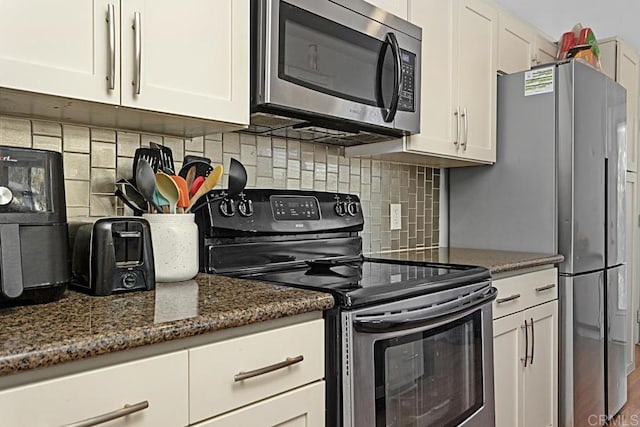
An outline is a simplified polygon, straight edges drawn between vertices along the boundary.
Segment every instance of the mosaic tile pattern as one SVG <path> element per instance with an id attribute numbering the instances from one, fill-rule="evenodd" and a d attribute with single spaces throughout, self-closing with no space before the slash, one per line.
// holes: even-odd
<path id="1" fill-rule="evenodd" d="M 182 166 L 181 160 L 185 154 L 205 156 L 227 167 L 231 157 L 236 158 L 244 164 L 248 173 L 248 187 L 259 188 L 295 189 L 354 193 L 360 196 L 365 217 L 365 228 L 362 234 L 365 252 L 375 252 L 439 246 L 439 214 L 440 170 L 421 166 L 402 164 L 364 158 L 345 158 L 340 147 L 238 133 L 215 134 L 189 139 L 96 128 L 0 116 L 0 145 L 42 148 L 63 152 L 68 216 L 102 216 L 122 214 L 122 206 L 113 195 L 115 179 L 132 177 L 132 165 L 135 149 L 152 142 L 172 148 L 177 170 Z M 400 203 L 402 211 L 402 230 L 390 230 L 390 203 Z M 227 174 L 220 185 L 227 186 Z"/>

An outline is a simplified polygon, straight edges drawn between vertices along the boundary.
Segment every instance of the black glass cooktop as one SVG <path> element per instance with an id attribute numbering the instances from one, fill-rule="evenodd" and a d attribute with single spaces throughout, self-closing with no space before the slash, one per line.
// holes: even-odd
<path id="1" fill-rule="evenodd" d="M 481 267 L 365 258 L 337 262 L 329 260 L 311 261 L 303 265 L 280 270 L 243 275 L 239 276 L 248 278 L 307 289 L 332 293 L 338 306 L 347 308 L 402 299 L 456 287 L 489 279 L 490 275 L 488 270 Z"/>

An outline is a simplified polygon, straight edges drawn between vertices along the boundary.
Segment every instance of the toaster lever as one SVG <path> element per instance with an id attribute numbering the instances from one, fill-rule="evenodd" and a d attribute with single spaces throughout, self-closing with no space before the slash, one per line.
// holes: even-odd
<path id="1" fill-rule="evenodd" d="M 117 237 L 124 238 L 140 238 L 141 236 L 141 232 L 137 231 L 118 231 L 114 233 Z"/>

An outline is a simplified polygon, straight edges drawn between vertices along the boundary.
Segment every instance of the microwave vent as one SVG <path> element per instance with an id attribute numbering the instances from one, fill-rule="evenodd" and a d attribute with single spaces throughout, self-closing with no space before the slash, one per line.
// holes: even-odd
<path id="1" fill-rule="evenodd" d="M 274 114 L 260 113 L 253 113 L 251 119 L 251 123 L 248 128 L 239 132 L 245 133 L 310 142 L 321 143 L 342 146 L 350 146 L 385 141 L 397 138 L 397 137 L 363 131 L 359 131 L 348 126 L 342 126 L 338 124 L 336 127 L 345 127 L 344 130 L 322 127 L 305 120 L 298 119 L 279 116 Z"/>

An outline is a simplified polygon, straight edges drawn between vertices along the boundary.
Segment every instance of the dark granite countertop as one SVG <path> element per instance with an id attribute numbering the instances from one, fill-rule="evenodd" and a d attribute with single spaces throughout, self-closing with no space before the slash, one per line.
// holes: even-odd
<path id="1" fill-rule="evenodd" d="M 95 297 L 69 290 L 60 301 L 39 305 L 12 307 L 0 307 L 0 376 L 87 358 L 108 353 L 222 330 L 314 311 L 330 309 L 335 303 L 329 294 L 284 287 L 260 282 L 201 274 L 194 280 L 176 283 L 160 283 L 155 291 L 130 293 L 101 297 Z"/>
<path id="2" fill-rule="evenodd" d="M 565 258 L 559 254 L 548 254 L 521 252 L 457 248 L 438 248 L 434 249 L 418 249 L 387 253 L 377 253 L 367 254 L 368 257 L 400 260 L 421 261 L 457 264 L 474 265 L 488 268 L 492 274 L 496 274 L 545 265 L 561 263 Z"/>

